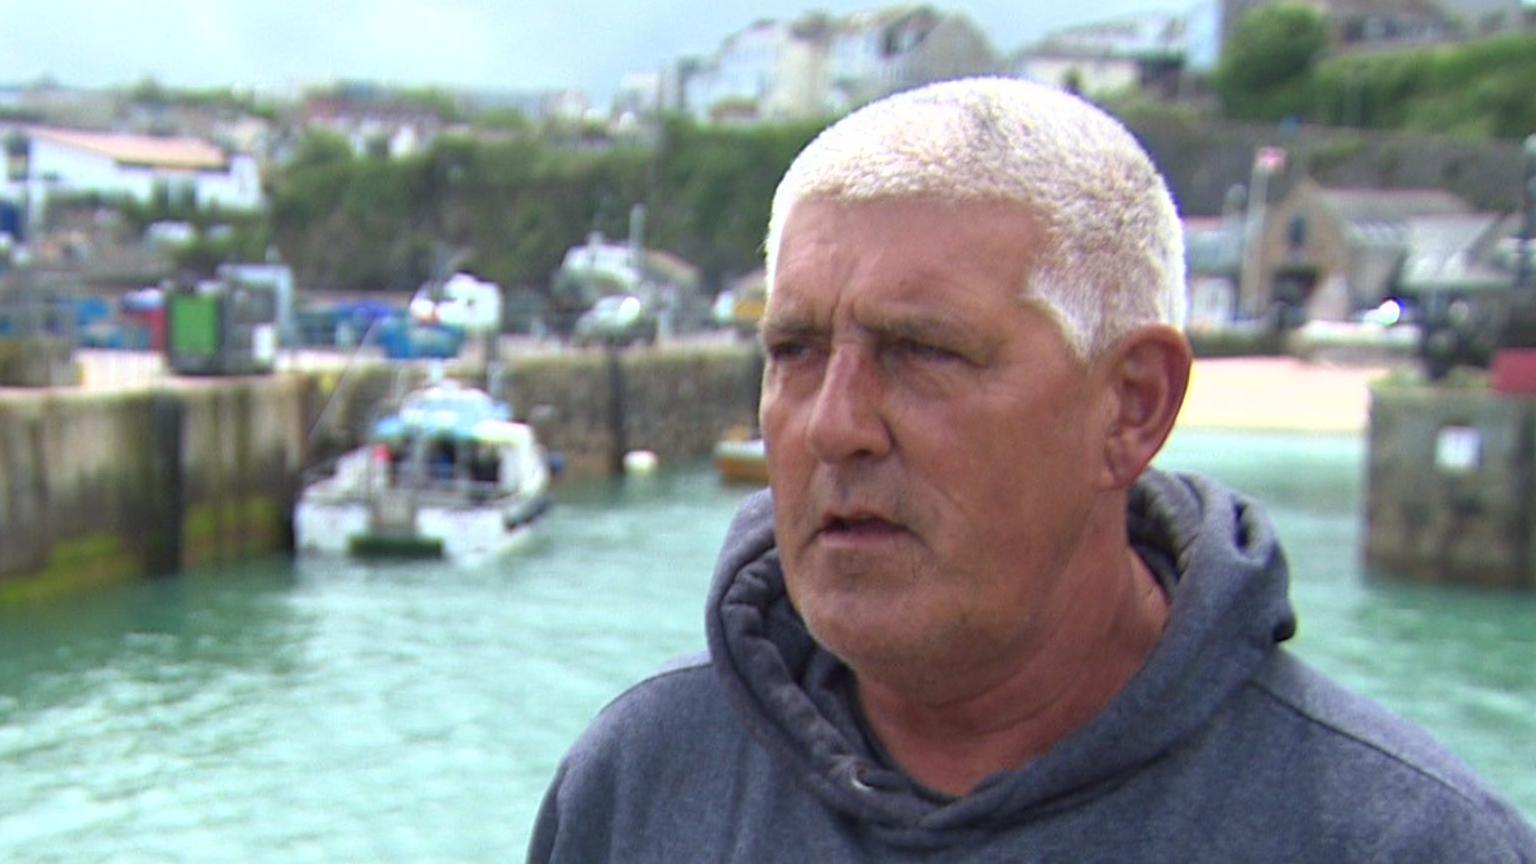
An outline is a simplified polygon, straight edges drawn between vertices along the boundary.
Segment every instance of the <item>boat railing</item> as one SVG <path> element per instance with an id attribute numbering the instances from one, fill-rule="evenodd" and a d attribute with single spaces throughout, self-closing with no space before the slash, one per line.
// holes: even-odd
<path id="1" fill-rule="evenodd" d="M 494 481 L 477 480 L 461 476 L 450 477 L 401 478 L 400 485 L 409 485 L 423 500 L 435 503 L 446 503 L 461 501 L 477 504 L 508 495 L 512 491 Z"/>

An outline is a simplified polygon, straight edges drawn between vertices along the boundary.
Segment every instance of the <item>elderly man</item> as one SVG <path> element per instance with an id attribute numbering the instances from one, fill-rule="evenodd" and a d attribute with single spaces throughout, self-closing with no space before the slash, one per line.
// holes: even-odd
<path id="1" fill-rule="evenodd" d="M 543 806 L 529 857 L 536 861 L 1536 861 L 1531 829 L 1459 761 L 1411 726 L 1321 677 L 1278 645 L 1294 632 L 1283 553 L 1259 506 L 1208 481 L 1147 468 L 1173 425 L 1188 379 L 1190 352 L 1177 328 L 1184 289 L 1179 221 L 1163 182 L 1130 134 L 1075 97 L 1018 81 L 977 80 L 937 85 L 876 102 L 829 128 L 796 159 L 775 195 L 767 249 L 771 295 L 761 334 L 767 357 L 761 413 L 773 493 L 748 499 L 730 530 L 707 603 L 709 656 L 678 662 L 614 700 L 567 756 Z"/>

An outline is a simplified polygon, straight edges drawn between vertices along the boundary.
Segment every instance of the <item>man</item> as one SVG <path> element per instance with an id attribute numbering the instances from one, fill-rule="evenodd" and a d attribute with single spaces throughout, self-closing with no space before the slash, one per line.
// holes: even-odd
<path id="1" fill-rule="evenodd" d="M 709 657 L 677 663 L 614 700 L 568 755 L 542 808 L 529 857 L 536 861 L 1533 861 L 1531 829 L 1464 766 L 1417 729 L 1328 682 L 1277 645 L 1294 631 L 1283 555 L 1260 508 L 1205 479 L 1165 475 L 1147 467 L 1171 429 L 1186 387 L 1191 353 L 1178 330 L 1184 288 L 1179 220 L 1162 180 L 1126 130 L 1076 98 L 1020 81 L 976 80 L 931 86 L 874 103 L 828 129 L 795 160 L 775 196 L 767 246 L 770 295 L 762 332 L 767 357 L 761 413 L 773 494 L 748 499 L 730 530 L 707 604 Z"/>

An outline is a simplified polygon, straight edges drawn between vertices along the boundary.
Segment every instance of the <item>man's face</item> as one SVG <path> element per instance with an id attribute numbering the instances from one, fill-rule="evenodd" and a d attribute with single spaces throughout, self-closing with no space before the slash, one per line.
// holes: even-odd
<path id="1" fill-rule="evenodd" d="M 1095 502 L 1104 429 L 1097 429 L 1093 377 L 1045 313 L 1018 300 L 1041 251 L 1038 231 L 1026 212 L 1014 205 L 907 200 L 850 203 L 810 200 L 796 204 L 785 226 L 763 333 L 768 357 L 760 412 L 775 503 L 777 542 L 791 599 L 820 643 L 861 672 L 921 664 L 941 675 L 948 666 L 968 670 L 1024 650 L 1073 598 L 1064 578 L 1082 547 L 1086 520 Z"/>

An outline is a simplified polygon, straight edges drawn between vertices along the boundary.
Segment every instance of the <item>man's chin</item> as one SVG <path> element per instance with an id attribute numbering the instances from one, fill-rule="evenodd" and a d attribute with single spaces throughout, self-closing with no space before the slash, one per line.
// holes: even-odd
<path id="1" fill-rule="evenodd" d="M 921 641 L 917 632 L 918 618 L 912 613 L 921 605 L 891 584 L 881 587 L 870 585 L 867 580 L 842 581 L 835 586 L 821 583 L 809 590 L 791 591 L 794 604 L 816 639 L 834 653 L 844 658 L 903 651 L 903 646 Z"/>

